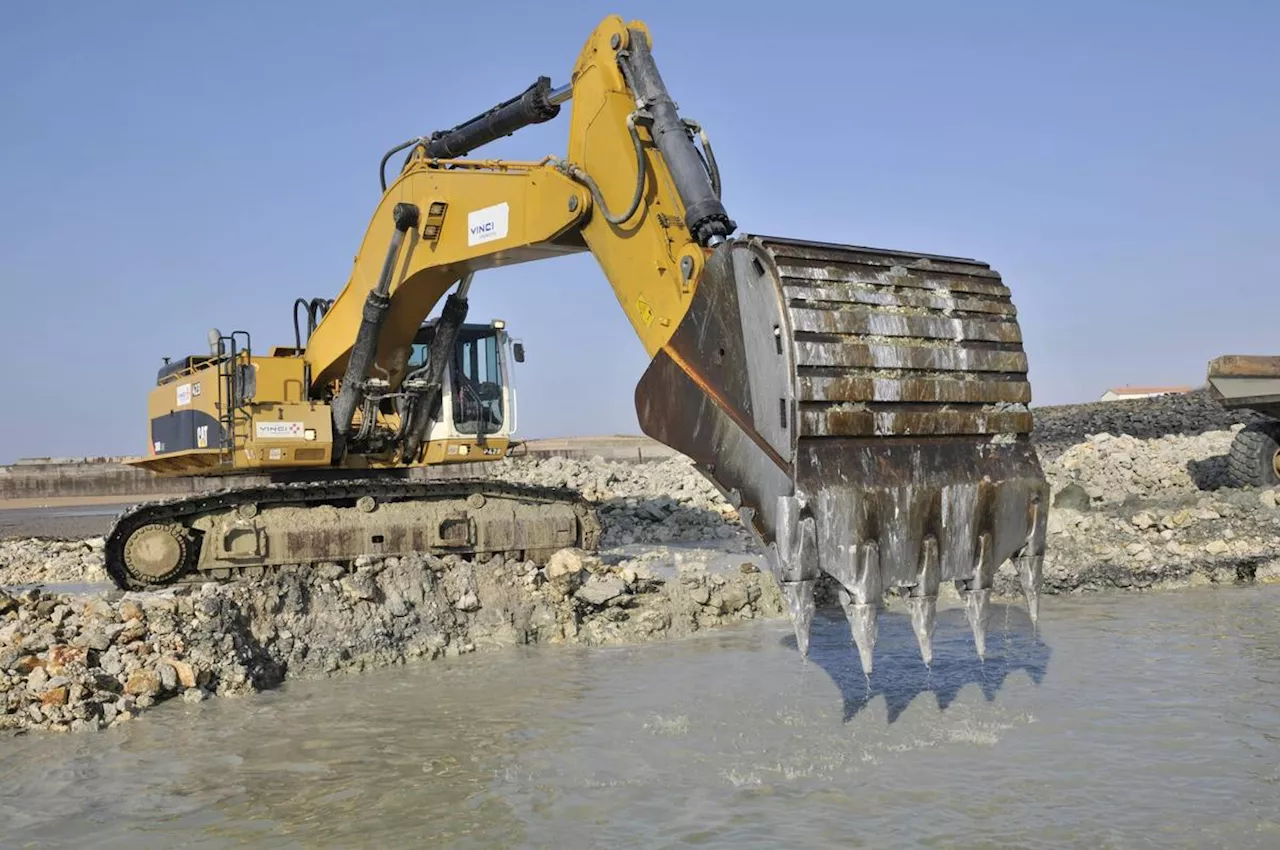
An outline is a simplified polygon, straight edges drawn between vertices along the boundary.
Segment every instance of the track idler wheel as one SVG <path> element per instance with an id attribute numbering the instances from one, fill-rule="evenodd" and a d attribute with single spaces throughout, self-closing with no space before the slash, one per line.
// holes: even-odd
<path id="1" fill-rule="evenodd" d="M 130 576 L 139 583 L 154 585 L 164 584 L 181 575 L 189 566 L 193 552 L 192 542 L 186 529 L 175 523 L 152 523 L 139 528 L 131 534 L 125 543 L 123 553 L 124 565 Z"/>

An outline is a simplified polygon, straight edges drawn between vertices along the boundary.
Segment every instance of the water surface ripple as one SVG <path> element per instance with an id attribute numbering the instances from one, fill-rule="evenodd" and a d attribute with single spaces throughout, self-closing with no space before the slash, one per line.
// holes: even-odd
<path id="1" fill-rule="evenodd" d="M 214 847 L 669 848 L 680 847 L 1211 848 L 1280 848 L 1280 586 L 1046 600 L 1038 638 L 1019 607 L 994 611 L 986 664 L 977 661 L 961 610 L 939 611 L 933 672 L 923 668 L 906 614 L 890 613 L 881 621 L 874 676 L 864 677 L 843 619 L 818 619 L 809 661 L 799 660 L 787 622 L 754 623 L 680 642 L 610 649 L 531 648 L 288 686 L 256 697 L 165 705 L 118 729 L 84 735 L 30 735 L 0 740 L 0 845 L 5 847 L 198 848 Z"/>

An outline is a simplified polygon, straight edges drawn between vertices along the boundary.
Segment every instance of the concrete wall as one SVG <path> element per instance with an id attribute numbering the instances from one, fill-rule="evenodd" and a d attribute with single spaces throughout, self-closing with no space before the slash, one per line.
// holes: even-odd
<path id="1" fill-rule="evenodd" d="M 527 441 L 513 453 L 514 457 L 528 456 L 535 457 L 563 457 L 588 460 L 598 456 L 607 461 L 623 461 L 646 462 L 659 460 L 680 455 L 668 446 L 643 436 L 607 436 L 599 437 L 543 439 Z"/>
<path id="2" fill-rule="evenodd" d="M 48 463 L 21 462 L 11 466 L 0 466 L 0 499 L 58 498 L 80 496 L 119 496 L 164 495 L 196 492 L 216 486 L 210 481 L 187 478 L 160 478 L 144 470 L 134 469 L 115 462 L 105 461 L 88 462 L 63 459 L 58 462 Z"/>
<path id="3" fill-rule="evenodd" d="M 174 495 L 215 489 L 228 483 L 220 478 L 173 478 L 156 476 L 144 470 L 131 468 L 120 463 L 121 458 L 25 458 L 10 466 L 0 466 L 0 500 L 116 496 L 123 497 Z M 611 437 L 553 439 L 529 441 L 516 450 L 515 457 L 561 457 L 588 459 L 598 456 L 606 460 L 630 462 L 648 462 L 678 455 L 670 448 L 644 437 Z M 485 477 L 495 471 L 491 463 L 441 465 L 420 470 L 414 478 Z"/>

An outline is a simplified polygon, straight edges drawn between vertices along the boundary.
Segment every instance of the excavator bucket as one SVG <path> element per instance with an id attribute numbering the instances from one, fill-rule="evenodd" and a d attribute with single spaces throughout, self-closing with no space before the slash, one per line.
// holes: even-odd
<path id="1" fill-rule="evenodd" d="M 715 246 L 683 320 L 649 366 L 636 389 L 637 413 L 644 433 L 686 454 L 726 494 L 765 550 L 790 608 L 799 648 L 806 655 L 817 580 L 823 572 L 834 580 L 866 673 L 871 674 L 878 611 L 887 593 L 904 595 L 926 663 L 930 663 L 935 606 L 941 582 L 954 582 L 968 614 L 978 655 L 985 656 L 985 633 L 995 570 L 1010 559 L 1020 577 L 1033 620 L 1037 616 L 1049 490 L 1030 440 L 1032 420 L 1026 358 L 1010 292 L 990 266 L 973 260 L 741 234 Z"/>

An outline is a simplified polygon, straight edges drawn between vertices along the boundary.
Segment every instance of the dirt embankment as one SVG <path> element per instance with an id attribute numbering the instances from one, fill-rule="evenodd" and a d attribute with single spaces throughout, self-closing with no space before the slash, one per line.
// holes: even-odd
<path id="1" fill-rule="evenodd" d="M 1226 431 L 1238 424 L 1246 425 L 1266 418 L 1249 411 L 1225 409 L 1203 389 L 1188 393 L 1119 401 L 1097 402 L 1036 408 L 1033 439 L 1044 455 L 1055 455 L 1095 434 L 1127 435 L 1139 439 L 1155 439 L 1169 435 L 1194 436 L 1213 431 Z"/>
<path id="2" fill-rule="evenodd" d="M 0 623 L 0 728 L 93 729 L 119 723 L 167 699 L 244 693 L 271 687 L 289 677 L 320 675 L 528 643 L 616 644 L 675 638 L 740 620 L 785 617 L 781 595 L 730 507 L 683 459 L 640 465 L 556 459 L 511 462 L 512 478 L 578 487 L 600 503 L 606 545 L 641 549 L 634 557 L 612 549 L 608 559 L 564 549 L 543 567 L 494 558 L 484 563 L 426 557 L 359 559 L 355 564 L 286 569 L 258 581 L 183 588 L 158 593 L 68 592 L 23 588 L 22 584 L 103 581 L 101 537 L 82 541 L 0 540 L 0 545 Z M 670 559 L 662 543 L 713 540 L 720 565 L 709 568 L 696 551 L 675 569 L 657 567 Z"/>
<path id="3" fill-rule="evenodd" d="M 771 576 L 749 567 L 719 574 L 692 563 L 668 579 L 653 576 L 642 561 L 607 564 L 567 549 L 542 568 L 495 559 L 480 565 L 449 558 L 392 558 L 310 570 L 290 569 L 254 583 L 202 586 L 148 594 L 99 593 L 74 595 L 30 589 L 16 595 L 0 593 L 0 728 L 92 729 L 117 724 L 164 700 L 241 694 L 275 686 L 287 677 L 322 675 L 527 643 L 613 644 L 679 637 L 734 621 L 783 617 L 783 603 Z"/>
<path id="4" fill-rule="evenodd" d="M 1245 582 L 1280 579 L 1280 512 L 1277 491 L 1229 488 L 1225 460 L 1238 425 L 1228 430 L 1205 431 L 1192 436 L 1174 434 L 1148 439 L 1102 433 L 1043 459 L 1056 499 L 1050 514 L 1046 582 L 1048 592 Z"/>

